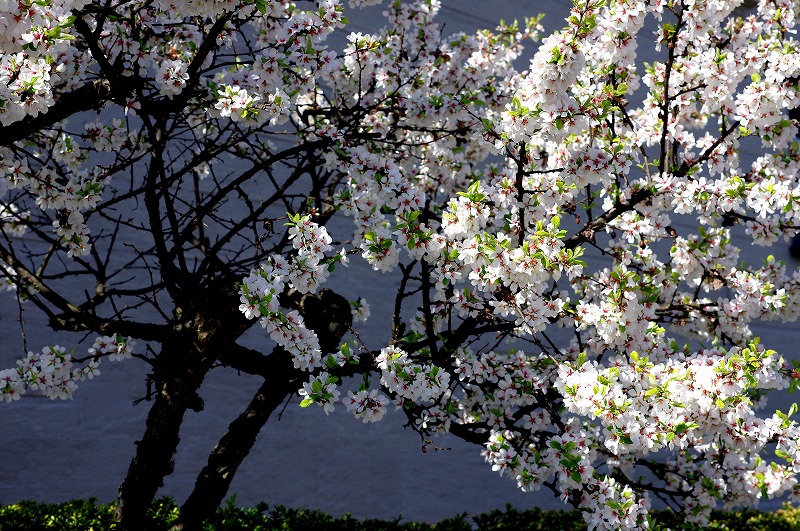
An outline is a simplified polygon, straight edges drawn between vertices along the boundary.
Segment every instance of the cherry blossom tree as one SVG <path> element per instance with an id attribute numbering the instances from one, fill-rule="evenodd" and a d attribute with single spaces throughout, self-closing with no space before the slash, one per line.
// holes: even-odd
<path id="1" fill-rule="evenodd" d="M 799 370 L 753 335 L 750 324 L 758 320 L 796 321 L 800 307 L 800 273 L 770 257 L 761 264 L 744 264 L 730 236 L 738 230 L 760 247 L 787 240 L 800 229 L 800 152 L 788 110 L 800 106 L 800 5 L 791 0 L 762 0 L 749 12 L 737 12 L 738 0 L 576 0 L 563 29 L 544 37 L 537 18 L 471 34 L 445 35 L 437 21 L 438 0 L 394 1 L 386 8 L 384 29 L 370 35 L 349 32 L 347 16 L 376 1 L 192 0 L 21 0 L 0 6 L 0 258 L 5 286 L 31 311 L 43 312 L 52 328 L 96 336 L 91 347 L 39 345 L 0 373 L 0 396 L 9 404 L 32 392 L 66 400 L 106 362 L 132 358 L 150 365 L 147 426 L 119 491 L 121 527 L 141 529 L 147 507 L 170 472 L 185 412 L 204 408 L 198 392 L 207 373 L 224 365 L 262 379 L 264 384 L 218 443 L 182 508 L 181 527 L 193 530 L 224 497 L 233 477 L 271 413 L 290 396 L 301 395 L 301 407 L 345 408 L 364 423 L 380 421 L 389 408 L 400 408 L 422 438 L 448 433 L 479 445 L 488 465 L 527 492 L 545 488 L 583 512 L 591 529 L 644 529 L 653 499 L 702 524 L 715 506 L 754 505 L 761 499 L 800 494 L 800 428 L 790 412 L 762 412 L 765 391 L 796 387 Z M 366 261 L 387 286 L 387 301 L 347 300 L 324 283 L 356 261 Z M 373 304 L 390 308 L 392 339 L 383 345 L 358 330 Z M 240 345 L 241 336 L 259 324 L 267 346 L 261 351 Z M 757 141 L 762 154 L 753 161 L 740 160 L 740 147 Z M 659 59 L 651 64 L 637 60 L 637 50 L 648 46 Z M 526 46 L 535 52 L 529 65 L 518 59 Z M 342 47 L 328 44 L 336 32 L 347 36 Z"/>

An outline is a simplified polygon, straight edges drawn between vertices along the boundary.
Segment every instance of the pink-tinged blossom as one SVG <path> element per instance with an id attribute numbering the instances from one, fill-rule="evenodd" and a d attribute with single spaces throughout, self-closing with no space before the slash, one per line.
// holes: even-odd
<path id="1" fill-rule="evenodd" d="M 185 61 L 167 59 L 162 62 L 156 75 L 156 78 L 160 85 L 161 94 L 168 96 L 170 99 L 181 92 L 186 85 L 186 81 L 189 80 L 188 65 Z"/>
<path id="2" fill-rule="evenodd" d="M 362 390 L 355 393 L 349 391 L 347 396 L 343 401 L 348 411 L 352 412 L 356 418 L 361 420 L 364 423 L 378 422 L 383 418 L 387 411 L 386 407 L 389 403 L 389 399 L 376 389 L 370 391 L 366 390 Z"/>

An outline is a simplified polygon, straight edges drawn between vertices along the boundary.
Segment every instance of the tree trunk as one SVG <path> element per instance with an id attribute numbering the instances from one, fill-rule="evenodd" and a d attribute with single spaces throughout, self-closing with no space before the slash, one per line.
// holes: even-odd
<path id="1" fill-rule="evenodd" d="M 164 342 L 162 352 L 156 360 L 154 375 L 157 391 L 147 419 L 145 432 L 141 440 L 137 442 L 136 454 L 132 460 L 127 474 L 119 489 L 119 505 L 117 509 L 117 518 L 122 529 L 128 531 L 140 531 L 147 528 L 147 512 L 163 482 L 164 477 L 172 472 L 174 466 L 173 457 L 180 441 L 180 427 L 187 409 L 199 411 L 203 408 L 202 399 L 196 393 L 211 365 L 197 350 L 179 341 Z"/>
<path id="2" fill-rule="evenodd" d="M 234 420 L 209 457 L 208 462 L 198 476 L 194 490 L 182 507 L 178 524 L 172 529 L 188 531 L 200 530 L 204 521 L 212 516 L 222 502 L 239 467 L 251 450 L 260 431 L 276 408 L 282 403 L 285 398 L 295 392 L 308 377 L 308 373 L 295 369 L 289 353 L 282 349 L 276 349 L 268 356 L 261 356 L 247 372 L 263 375 L 265 380 L 246 409 Z M 301 294 L 292 290 L 282 296 L 282 305 L 299 310 L 303 315 L 307 325 L 317 333 L 321 350 L 327 353 L 337 350 L 340 341 L 352 324 L 352 316 L 348 301 L 327 287 L 316 294 Z M 232 349 L 225 349 L 230 353 L 234 366 L 242 368 L 243 352 L 239 353 Z"/>
<path id="3" fill-rule="evenodd" d="M 299 387 L 302 373 L 293 368 L 289 354 L 282 350 L 276 350 L 271 356 L 281 356 L 280 368 L 267 377 L 246 409 L 230 424 L 227 432 L 220 440 L 209 457 L 208 463 L 199 474 L 193 491 L 181 508 L 179 522 L 173 529 L 177 530 L 192 531 L 201 530 L 203 522 L 213 516 L 217 508 L 222 502 L 227 493 L 236 471 L 253 447 L 260 431 L 276 408 Z"/>

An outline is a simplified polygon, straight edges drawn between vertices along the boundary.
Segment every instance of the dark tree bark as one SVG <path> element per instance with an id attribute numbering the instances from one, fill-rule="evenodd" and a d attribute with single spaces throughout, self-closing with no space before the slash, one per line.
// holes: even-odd
<path id="1" fill-rule="evenodd" d="M 275 410 L 287 397 L 296 392 L 308 374 L 294 368 L 290 353 L 278 347 L 268 356 L 262 358 L 262 366 L 255 370 L 264 376 L 265 380 L 245 410 L 234 420 L 209 457 L 208 463 L 199 474 L 193 491 L 182 507 L 179 521 L 174 530 L 193 531 L 202 529 L 203 522 L 212 516 L 225 497 L 236 472 L 253 447 L 260 431 Z M 283 296 L 283 303 L 301 311 L 308 326 L 316 331 L 323 352 L 333 352 L 352 323 L 352 317 L 347 300 L 329 289 L 322 289 L 318 295 L 301 295 L 295 291 Z"/>
<path id="2" fill-rule="evenodd" d="M 180 427 L 187 410 L 201 411 L 204 405 L 198 391 L 214 364 L 253 323 L 238 312 L 231 311 L 238 299 L 236 285 L 223 285 L 200 290 L 188 291 L 185 314 L 173 325 L 174 333 L 162 341 L 162 350 L 153 361 L 153 378 L 156 390 L 153 404 L 147 418 L 145 434 L 137 444 L 136 452 L 125 478 L 119 489 L 119 506 L 116 514 L 121 528 L 128 531 L 139 531 L 147 528 L 147 512 L 165 477 L 173 471 L 173 457 L 180 441 Z"/>
<path id="3" fill-rule="evenodd" d="M 119 505 L 116 513 L 122 528 L 130 531 L 146 529 L 146 514 L 156 494 L 163 484 L 164 477 L 172 472 L 174 464 L 173 457 L 180 441 L 180 427 L 187 409 L 202 410 L 202 401 L 197 392 L 210 366 L 207 361 L 203 364 L 202 355 L 179 340 L 164 342 L 164 348 L 159 358 L 154 377 L 157 388 L 153 405 L 148 415 L 145 432 L 141 440 L 137 442 L 136 454 L 131 463 L 127 474 L 119 489 Z"/>
<path id="4" fill-rule="evenodd" d="M 254 445 L 260 431 L 276 408 L 290 395 L 295 392 L 300 384 L 302 373 L 293 368 L 289 353 L 281 349 L 270 354 L 280 358 L 280 362 L 275 364 L 276 372 L 265 380 L 247 407 L 231 424 L 210 455 L 207 464 L 198 475 L 194 490 L 181 508 L 179 523 L 174 529 L 182 529 L 186 531 L 201 530 L 203 522 L 212 516 L 224 498 L 239 467 Z"/>

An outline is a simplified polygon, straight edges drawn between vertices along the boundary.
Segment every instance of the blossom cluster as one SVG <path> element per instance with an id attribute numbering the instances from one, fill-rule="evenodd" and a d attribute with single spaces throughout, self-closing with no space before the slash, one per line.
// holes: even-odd
<path id="1" fill-rule="evenodd" d="M 463 150 L 433 137 L 423 150 L 407 148 L 415 164 L 364 144 L 347 144 L 341 131 L 328 129 L 322 135 L 341 144 L 342 155 L 327 161 L 351 176 L 339 196 L 340 208 L 355 219 L 355 244 L 376 270 L 391 270 L 407 258 L 427 262 L 432 280 L 431 305 L 417 312 L 409 328 L 412 338 L 444 333 L 445 317 L 507 319 L 519 337 L 536 337 L 554 323 L 574 327 L 579 337 L 560 349 L 542 347 L 542 354 L 455 351 L 447 367 L 431 363 L 428 347 L 413 352 L 394 345 L 374 356 L 383 389 L 407 410 L 418 411 L 418 426 L 426 432 L 448 431 L 452 423 L 490 429 L 485 456 L 495 470 L 514 479 L 524 491 L 549 486 L 587 511 L 587 522 L 596 530 L 646 527 L 649 496 L 625 481 L 634 474 L 636 459 L 668 450 L 678 456 L 666 464 L 665 488 L 686 499 L 690 519 L 701 522 L 719 500 L 738 505 L 796 490 L 795 461 L 783 464 L 752 456 L 768 452 L 770 442 L 797 440 L 795 421 L 759 417 L 753 398 L 766 390 L 787 388 L 795 377 L 783 359 L 754 342 L 748 325 L 755 319 L 797 319 L 797 277 L 770 258 L 762 268 L 743 268 L 723 214 L 742 216 L 755 243 L 770 245 L 793 224 L 797 174 L 796 149 L 787 143 L 796 130 L 782 118 L 783 108 L 796 106 L 797 88 L 784 85 L 768 97 L 750 97 L 767 86 L 759 79 L 739 91 L 738 87 L 748 74 L 761 70 L 773 83 L 777 72 L 793 72 L 787 61 L 797 53 L 793 46 L 772 47 L 761 60 L 745 55 L 751 43 L 738 32 L 720 58 L 712 24 L 726 24 L 731 33 L 743 23 L 766 39 L 774 37 L 773 23 L 735 18 L 728 7 L 682 6 L 679 15 L 693 22 L 674 44 L 687 50 L 671 63 L 658 63 L 641 75 L 635 66 L 636 38 L 649 14 L 663 21 L 665 6 L 631 1 L 604 6 L 598 2 L 577 2 L 567 28 L 545 40 L 530 65 L 536 76 L 506 78 L 512 92 L 497 100 L 503 112 L 481 108 L 491 145 L 480 150 L 470 143 L 472 165 L 499 147 L 512 153 L 508 166 L 465 178 L 453 169 Z M 577 202 L 590 203 L 595 196 L 606 214 L 637 200 L 636 207 L 619 211 L 602 225 L 614 267 L 592 271 L 581 259 L 585 249 L 572 243 L 562 222 Z M 344 68 L 403 91 L 402 69 L 384 73 L 381 36 L 354 35 Z M 450 105 L 444 84 L 434 81 L 425 88 L 443 89 L 406 114 L 444 129 L 465 105 Z M 649 156 L 636 145 L 678 144 L 676 169 L 633 178 L 633 169 Z M 739 138 L 756 134 L 783 152 L 762 156 L 746 174 L 737 170 Z M 708 124 L 707 117 L 722 113 L 739 122 L 734 135 L 693 134 Z M 612 105 L 636 91 L 641 84 L 650 94 L 611 129 L 608 121 L 620 111 Z M 695 234 L 676 234 L 672 214 L 699 213 L 702 225 Z M 669 330 L 720 346 L 698 349 L 679 343 Z M 408 20 L 434 34 L 426 19 L 437 6 L 430 4 Z M 677 175 L 680 165 L 708 170 L 708 177 Z M 703 71 L 712 65 L 726 74 L 708 85 Z M 440 216 L 419 216 L 430 200 L 441 204 Z M 673 240 L 666 260 L 651 242 Z M 435 69 L 433 74 L 458 75 L 455 58 L 448 68 Z M 356 82 L 351 89 L 366 104 L 371 96 Z M 387 130 L 378 113 L 371 124 L 378 135 Z M 661 114 L 665 96 L 670 102 L 669 123 Z M 723 477 L 732 470 L 745 479 L 741 484 Z M 717 455 L 727 465 L 709 470 Z M 425 165 L 432 155 L 439 164 L 436 170 Z M 736 71 L 739 60 L 747 61 L 746 73 Z M 426 44 L 407 44 L 424 55 Z M 567 280 L 565 291 L 551 287 Z M 580 194 L 595 188 L 588 200 Z"/>
<path id="2" fill-rule="evenodd" d="M 116 335 L 109 337 L 105 336 L 97 338 L 94 344 L 88 351 L 89 355 L 82 361 L 76 360 L 64 347 L 57 345 L 43 347 L 40 353 L 30 352 L 17 362 L 17 368 L 0 370 L 0 396 L 6 402 L 16 401 L 28 391 L 39 391 L 45 396 L 51 399 L 71 399 L 78 386 L 76 382 L 94 378 L 100 374 L 99 365 L 104 357 L 113 362 L 131 357 L 136 341 Z"/>
<path id="3" fill-rule="evenodd" d="M 81 8 L 87 3 L 83 0 L 73 1 L 38 1 L 6 2 L 0 20 L 0 124 L 5 125 L 22 120 L 28 116 L 35 117 L 45 112 L 54 104 L 53 87 L 60 84 L 65 68 L 57 59 L 70 49 L 70 41 L 75 39 L 71 32 L 73 21 L 72 10 Z"/>
<path id="4" fill-rule="evenodd" d="M 587 512 L 587 522 L 595 529 L 641 528 L 647 526 L 648 490 L 633 486 L 637 460 L 669 452 L 676 457 L 664 463 L 664 490 L 684 498 L 690 520 L 701 522 L 718 502 L 741 504 L 795 490 L 796 423 L 779 416 L 759 417 L 757 397 L 766 390 L 787 388 L 797 378 L 785 360 L 756 343 L 748 326 L 756 319 L 797 319 L 799 277 L 771 258 L 760 268 L 744 268 L 731 238 L 730 219 L 742 219 L 755 244 L 770 245 L 796 224 L 797 149 L 788 142 L 797 129 L 783 118 L 784 108 L 797 106 L 798 87 L 785 83 L 771 92 L 768 86 L 793 75 L 798 50 L 794 41 L 776 43 L 778 32 L 794 25 L 792 18 L 735 17 L 730 6 L 701 2 L 678 7 L 632 0 L 621 2 L 576 2 L 566 28 L 545 39 L 530 64 L 536 75 L 520 76 L 512 67 L 518 40 L 496 48 L 490 36 L 442 39 L 432 21 L 438 2 L 394 6 L 388 12 L 391 31 L 378 35 L 351 34 L 337 78 L 327 78 L 336 95 L 347 95 L 363 106 L 400 99 L 403 112 L 382 114 L 380 106 L 367 121 L 374 138 L 394 141 L 392 153 L 378 143 L 358 142 L 336 124 L 321 123 L 315 137 L 335 142 L 338 152 L 326 156 L 326 165 L 349 176 L 336 195 L 338 209 L 355 220 L 353 245 L 376 270 L 389 271 L 408 261 L 424 261 L 431 301 L 413 315 L 405 339 L 373 355 L 382 391 L 416 416 L 416 426 L 424 433 L 446 432 L 455 423 L 489 435 L 484 455 L 495 470 L 514 479 L 524 491 L 547 486 Z M 438 354 L 433 346 L 453 333 L 452 318 L 507 323 L 514 337 L 533 340 L 541 353 L 457 350 Z M 636 65 L 637 37 L 649 15 L 664 25 L 660 41 L 681 52 L 640 72 Z M 739 169 L 739 139 L 757 135 L 775 152 L 762 156 L 748 170 Z M 606 213 L 603 222 L 577 232 L 568 221 L 578 205 Z M 366 420 L 377 395 L 364 386 L 345 401 Z M 541 342 L 553 325 L 573 328 L 577 337 L 561 348 Z M 597 247 L 613 260 L 613 267 L 589 268 L 582 259 L 601 234 Z M 695 234 L 675 231 L 673 215 L 697 213 L 701 224 Z M 675 145 L 673 165 L 660 165 L 643 146 Z M 435 66 L 422 68 L 393 54 L 400 34 L 407 52 L 421 61 L 433 57 Z M 476 115 L 483 118 L 473 136 L 458 141 L 457 123 L 470 123 Z M 478 169 L 478 163 L 495 152 L 507 154 L 507 165 Z M 327 372 L 320 384 L 329 398 L 315 398 L 328 410 L 335 399 Z M 640 86 L 646 93 L 641 107 L 620 108 Z M 776 441 L 788 446 L 777 455 L 785 464 L 761 458 Z M 482 84 L 491 79 L 505 80 L 489 95 Z M 713 347 L 696 348 L 677 337 L 689 337 Z M 722 125 L 717 135 L 707 129 L 715 115 Z M 680 17 L 679 32 L 663 20 L 670 16 Z M 665 254 L 657 242 L 671 241 Z M 721 73 L 707 83 L 708 70 Z M 726 477 L 733 470 L 741 482 Z"/>
<path id="5" fill-rule="evenodd" d="M 324 254 L 332 249 L 330 237 L 325 228 L 315 223 L 307 216 L 295 215 L 289 223 L 289 236 L 296 252 L 287 259 L 277 254 L 243 280 L 240 291 L 240 309 L 249 320 L 261 316 L 261 324 L 277 344 L 291 353 L 296 368 L 311 371 L 327 362 L 328 358 L 324 358 L 316 334 L 305 326 L 304 318 L 298 310 L 287 311 L 280 306 L 280 296 L 287 288 L 303 293 L 313 293 L 329 276 L 329 267 L 319 267 L 324 262 L 332 263 L 346 259 L 342 254 L 327 259 Z M 343 364 L 347 357 L 334 358 L 334 365 Z"/>
<path id="6" fill-rule="evenodd" d="M 111 180 L 103 167 L 90 163 L 89 157 L 99 152 L 115 152 L 119 154 L 141 154 L 146 147 L 146 143 L 130 130 L 122 119 L 114 119 L 112 123 L 87 122 L 79 136 L 62 132 L 43 135 L 53 144 L 50 154 L 36 150 L 30 158 L 18 157 L 18 150 L 0 146 L 0 195 L 7 206 L 2 207 L 9 213 L 3 223 L 10 235 L 21 236 L 28 226 L 35 226 L 40 222 L 42 214 L 52 213 L 44 223 L 49 224 L 69 257 L 84 256 L 91 252 L 92 246 L 89 227 L 84 212 L 96 208 Z M 42 164 L 43 159 L 50 159 L 56 163 L 51 166 Z"/>

